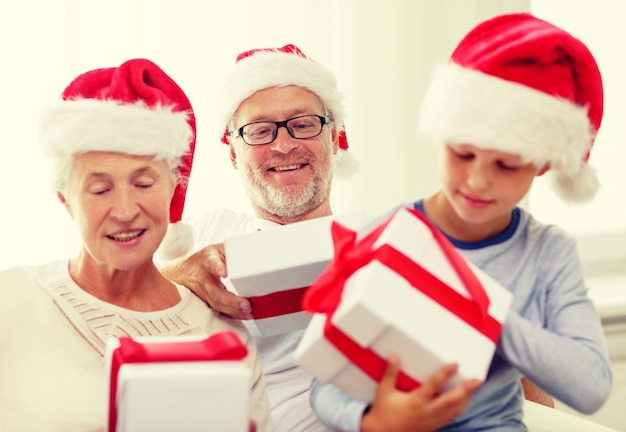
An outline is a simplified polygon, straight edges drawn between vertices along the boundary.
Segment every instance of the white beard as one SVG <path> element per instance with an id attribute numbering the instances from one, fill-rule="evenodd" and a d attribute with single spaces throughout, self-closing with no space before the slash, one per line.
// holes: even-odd
<path id="1" fill-rule="evenodd" d="M 266 182 L 262 175 L 262 168 L 255 172 L 248 166 L 239 169 L 240 175 L 244 188 L 253 204 L 276 216 L 287 218 L 294 218 L 305 214 L 321 205 L 329 196 L 332 177 L 330 170 L 330 162 L 312 165 L 313 169 L 318 168 L 314 173 L 312 181 L 305 185 L 301 186 L 278 188 Z"/>

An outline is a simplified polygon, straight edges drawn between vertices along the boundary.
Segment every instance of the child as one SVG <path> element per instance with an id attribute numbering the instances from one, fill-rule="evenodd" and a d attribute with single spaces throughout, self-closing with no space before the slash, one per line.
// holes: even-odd
<path id="1" fill-rule="evenodd" d="M 605 403 L 612 386 L 612 377 L 599 317 L 586 292 L 582 268 L 574 240 L 559 228 L 542 224 L 517 206 L 529 190 L 534 178 L 545 173 L 554 177 L 557 194 L 569 203 L 592 199 L 598 187 L 597 177 L 587 161 L 603 112 L 602 78 L 592 55 L 583 43 L 555 26 L 526 13 L 500 15 L 482 23 L 469 32 L 453 52 L 451 60 L 436 73 L 424 99 L 419 125 L 426 138 L 442 146 L 442 188 L 431 197 L 409 204 L 422 212 L 450 239 L 463 255 L 514 293 L 514 303 L 505 323 L 486 381 L 479 388 L 473 379 L 444 393 L 437 394 L 455 367 L 448 365 L 412 393 L 401 393 L 393 387 L 398 365 L 392 361 L 371 405 L 351 399 L 332 384 L 313 381 L 311 404 L 323 423 L 336 430 L 478 430 L 523 431 L 523 394 L 519 378 L 525 376 L 549 394 L 582 413 L 593 413 Z"/>

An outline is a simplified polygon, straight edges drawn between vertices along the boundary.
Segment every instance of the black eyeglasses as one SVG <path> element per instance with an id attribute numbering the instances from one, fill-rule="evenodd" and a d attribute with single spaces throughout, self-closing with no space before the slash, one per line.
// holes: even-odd
<path id="1" fill-rule="evenodd" d="M 275 122 L 269 121 L 265 121 L 255 122 L 244 125 L 238 129 L 228 133 L 228 136 L 235 135 L 242 138 L 246 144 L 253 146 L 268 144 L 276 140 L 279 127 L 285 127 L 292 138 L 299 139 L 313 138 L 319 135 L 322 131 L 324 125 L 331 122 L 332 118 L 316 115 L 304 115 L 295 117 L 282 121 Z"/>

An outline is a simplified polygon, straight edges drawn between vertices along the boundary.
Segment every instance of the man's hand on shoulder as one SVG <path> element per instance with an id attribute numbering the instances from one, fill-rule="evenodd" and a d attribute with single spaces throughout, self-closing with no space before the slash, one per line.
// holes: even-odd
<path id="1" fill-rule="evenodd" d="M 192 291 L 213 309 L 225 315 L 239 319 L 252 319 L 251 307 L 249 301 L 227 290 L 220 279 L 227 276 L 223 242 L 207 246 L 179 262 L 167 266 L 161 269 L 162 273 L 169 279 L 186 287 Z"/>

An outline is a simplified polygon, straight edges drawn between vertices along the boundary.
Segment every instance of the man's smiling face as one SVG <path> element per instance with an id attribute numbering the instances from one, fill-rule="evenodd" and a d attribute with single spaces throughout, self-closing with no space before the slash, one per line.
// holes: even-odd
<path id="1" fill-rule="evenodd" d="M 293 139 L 285 128 L 279 128 L 276 139 L 271 143 L 258 146 L 249 146 L 240 138 L 231 137 L 231 159 L 234 167 L 239 170 L 245 188 L 258 216 L 273 216 L 290 219 L 300 218 L 322 207 L 330 207 L 330 190 L 332 178 L 332 159 L 338 148 L 334 123 L 323 127 L 322 133 L 316 137 L 307 139 Z M 327 115 L 319 98 L 311 92 L 303 88 L 295 86 L 270 87 L 257 92 L 242 102 L 234 117 L 233 129 L 258 121 L 281 121 L 301 115 Z"/>

